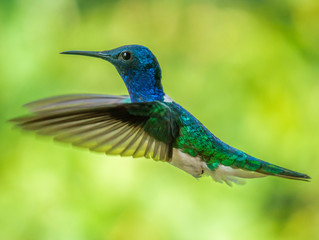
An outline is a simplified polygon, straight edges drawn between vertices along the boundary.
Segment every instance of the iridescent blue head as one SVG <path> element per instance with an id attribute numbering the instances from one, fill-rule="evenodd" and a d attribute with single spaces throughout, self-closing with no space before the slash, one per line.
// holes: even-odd
<path id="1" fill-rule="evenodd" d="M 149 49 L 143 46 L 137 45 L 128 45 L 107 51 L 99 51 L 95 52 L 91 51 L 70 51 L 62 52 L 62 54 L 72 54 L 89 56 L 101 58 L 111 63 L 115 66 L 125 83 L 131 98 L 131 102 L 160 101 L 164 101 L 164 94 L 161 82 L 161 70 L 157 59 Z"/>

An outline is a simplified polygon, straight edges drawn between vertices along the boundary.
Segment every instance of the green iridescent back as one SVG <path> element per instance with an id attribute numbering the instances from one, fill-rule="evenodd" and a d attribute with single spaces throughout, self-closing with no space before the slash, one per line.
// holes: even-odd
<path id="1" fill-rule="evenodd" d="M 182 107 L 173 101 L 172 103 L 166 103 L 179 117 L 178 127 L 179 125 L 179 135 L 174 143 L 174 147 L 179 149 L 183 152 L 195 157 L 201 157 L 203 161 L 205 161 L 209 169 L 214 170 L 221 164 L 225 166 L 230 166 L 230 167 L 272 175 L 287 175 L 292 177 L 290 178 L 303 178 L 304 174 L 289 170 L 255 158 L 239 150 L 230 146 L 223 142 L 215 136 L 199 121 L 195 117 Z"/>
<path id="2" fill-rule="evenodd" d="M 243 162 L 247 157 L 247 155 L 240 151 L 224 143 L 210 132 L 205 126 L 186 110 L 175 102 L 171 103 L 167 103 L 173 111 L 178 112 L 180 123 L 179 121 L 180 133 L 176 141 L 174 147 L 180 149 L 184 152 L 194 157 L 199 156 L 206 162 L 211 170 L 214 170 L 221 163 L 226 166 L 229 166 L 233 164 L 235 159 L 243 158 Z"/>

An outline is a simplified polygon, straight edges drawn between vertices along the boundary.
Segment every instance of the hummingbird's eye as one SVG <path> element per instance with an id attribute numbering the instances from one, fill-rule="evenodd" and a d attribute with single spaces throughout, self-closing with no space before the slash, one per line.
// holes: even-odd
<path id="1" fill-rule="evenodd" d="M 128 59 L 129 61 L 132 57 L 132 53 L 128 51 L 123 51 L 120 55 L 121 58 L 127 61 Z"/>

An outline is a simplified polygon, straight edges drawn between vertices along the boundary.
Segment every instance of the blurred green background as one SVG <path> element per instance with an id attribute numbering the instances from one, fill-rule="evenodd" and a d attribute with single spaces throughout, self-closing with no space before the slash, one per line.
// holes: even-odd
<path id="1" fill-rule="evenodd" d="M 315 0 L 255 1 L 251 0 L 177 1 L 156 1 L 14 0 L 1 0 L 0 5 L 0 132 L 0 239 L 8 240 L 113 239 L 179 239 L 183 240 L 200 239 L 237 240 L 246 239 L 319 239 L 319 191 L 318 184 L 319 170 L 319 3 Z M 74 93 L 126 94 L 125 86 L 112 65 L 98 59 L 58 55 L 63 50 L 105 50 L 132 43 L 148 46 L 158 58 L 163 72 L 163 84 L 167 94 L 191 112 L 217 136 L 227 143 L 264 160 L 308 174 L 313 178 L 310 183 L 274 178 L 252 179 L 244 186 L 229 187 L 215 182 L 208 177 L 198 180 L 167 164 L 148 160 L 104 156 L 53 142 L 49 138 L 37 137 L 14 130 L 7 120 L 26 112 L 20 106 L 24 103 L 49 96 Z"/>

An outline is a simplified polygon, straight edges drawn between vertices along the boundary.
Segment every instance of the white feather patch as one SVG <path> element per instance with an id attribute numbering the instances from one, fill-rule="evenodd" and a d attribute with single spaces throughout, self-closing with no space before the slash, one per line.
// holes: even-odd
<path id="1" fill-rule="evenodd" d="M 164 102 L 173 102 L 172 98 L 169 97 L 169 96 L 165 94 L 164 97 Z"/>
<path id="2" fill-rule="evenodd" d="M 200 178 L 203 174 L 211 176 L 215 181 L 221 183 L 225 182 L 227 185 L 232 186 L 232 182 L 240 185 L 246 184 L 244 179 L 251 178 L 256 178 L 265 177 L 266 175 L 259 173 L 234 168 L 220 164 L 215 170 L 210 170 L 205 162 L 199 157 L 193 157 L 186 153 L 183 153 L 181 150 L 173 148 L 173 156 L 170 164 L 188 173 L 196 178 Z"/>
<path id="3" fill-rule="evenodd" d="M 190 174 L 196 178 L 199 178 L 202 174 L 204 170 L 203 167 L 203 162 L 201 158 L 199 157 L 193 157 L 188 154 L 182 152 L 181 150 L 173 148 L 173 156 L 171 162 L 170 160 L 170 164 Z"/>
<path id="4" fill-rule="evenodd" d="M 227 185 L 232 186 L 232 183 L 241 184 L 239 185 L 245 184 L 245 180 L 243 178 L 247 179 L 248 178 L 258 178 L 267 176 L 263 174 L 250 171 L 246 171 L 241 169 L 237 169 L 227 166 L 220 164 L 218 168 L 214 170 L 210 170 L 205 162 L 203 162 L 204 173 L 209 175 L 217 182 L 221 183 L 225 182 Z"/>

